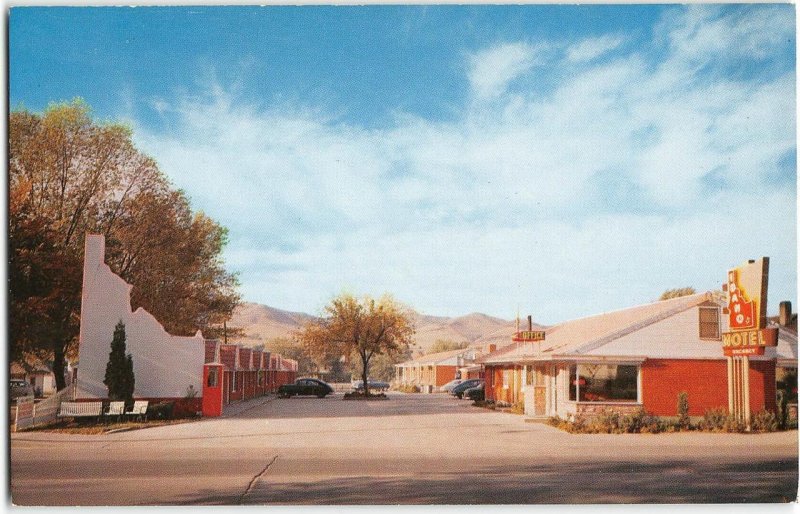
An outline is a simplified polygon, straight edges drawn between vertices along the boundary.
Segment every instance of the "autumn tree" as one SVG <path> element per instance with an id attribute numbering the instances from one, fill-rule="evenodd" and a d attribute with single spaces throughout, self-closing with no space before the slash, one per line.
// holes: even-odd
<path id="1" fill-rule="evenodd" d="M 52 358 L 57 387 L 63 389 L 65 357 L 75 353 L 79 326 L 84 235 L 90 232 L 106 235 L 107 260 L 113 271 L 134 285 L 132 300 L 134 308 L 141 306 L 154 314 L 172 334 L 190 335 L 226 320 L 239 300 L 235 277 L 224 270 L 220 256 L 228 237 L 225 229 L 201 213 L 193 213 L 184 194 L 173 189 L 153 160 L 134 147 L 130 128 L 116 123 L 94 122 L 87 105 L 79 100 L 51 105 L 41 115 L 22 110 L 9 115 L 9 298 L 11 358 L 16 360 L 31 354 Z"/>
<path id="2" fill-rule="evenodd" d="M 377 355 L 393 355 L 408 350 L 414 331 L 411 311 L 386 294 L 378 300 L 365 296 L 360 299 L 348 294 L 344 294 L 335 298 L 326 306 L 322 317 L 308 322 L 304 326 L 297 334 L 297 338 L 309 354 L 318 357 L 355 355 L 360 360 L 362 381 L 365 385 L 365 394 L 369 397 L 368 378 L 371 359 Z"/>
<path id="3" fill-rule="evenodd" d="M 696 294 L 696 290 L 692 287 L 682 287 L 684 288 L 669 289 L 663 292 L 659 298 L 660 301 Z"/>
<path id="4" fill-rule="evenodd" d="M 370 361 L 369 365 L 370 369 L 369 376 L 372 378 L 389 382 L 395 378 L 395 365 L 410 359 L 412 355 L 411 348 L 406 349 L 392 354 L 382 354 L 374 356 Z M 361 376 L 363 372 L 360 359 L 350 359 L 350 376 Z"/>

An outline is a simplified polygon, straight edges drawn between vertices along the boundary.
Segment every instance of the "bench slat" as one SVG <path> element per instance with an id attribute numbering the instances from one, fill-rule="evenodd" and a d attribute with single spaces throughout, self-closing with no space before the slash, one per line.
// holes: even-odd
<path id="1" fill-rule="evenodd" d="M 141 401 L 134 401 L 134 404 L 131 410 L 125 414 L 134 415 L 138 415 L 140 416 L 145 415 L 148 407 L 149 401 L 139 400 Z"/>
<path id="2" fill-rule="evenodd" d="M 62 402 L 58 415 L 60 417 L 70 417 L 93 416 L 100 416 L 102 409 L 102 402 Z"/>
<path id="3" fill-rule="evenodd" d="M 109 409 L 107 414 L 111 416 L 116 415 L 121 415 L 124 413 L 125 405 L 125 401 L 112 401 L 109 405 Z"/>

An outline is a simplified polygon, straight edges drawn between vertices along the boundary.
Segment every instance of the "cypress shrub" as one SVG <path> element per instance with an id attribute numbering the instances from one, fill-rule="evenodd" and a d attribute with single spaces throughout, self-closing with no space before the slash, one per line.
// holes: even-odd
<path id="1" fill-rule="evenodd" d="M 108 397 L 110 401 L 125 401 L 127 406 L 133 405 L 133 395 L 135 384 L 132 355 L 126 353 L 126 342 L 125 325 L 121 320 L 116 326 L 111 344 L 111 350 L 106 368 L 105 377 L 103 383 L 108 387 Z"/>

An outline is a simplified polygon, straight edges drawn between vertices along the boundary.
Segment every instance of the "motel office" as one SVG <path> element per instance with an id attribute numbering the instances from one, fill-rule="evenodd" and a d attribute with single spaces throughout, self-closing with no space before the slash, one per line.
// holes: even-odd
<path id="1" fill-rule="evenodd" d="M 535 417 L 556 416 L 566 418 L 580 413 L 589 415 L 609 408 L 622 412 L 628 412 L 641 408 L 658 416 L 676 416 L 678 393 L 687 392 L 691 416 L 701 416 L 708 409 L 729 407 L 728 361 L 723 353 L 721 334 L 728 330 L 727 317 L 721 314 L 726 303 L 723 295 L 706 292 L 569 321 L 547 328 L 544 341 L 512 343 L 478 360 L 484 364 L 486 398 L 511 404 L 523 403 L 526 415 Z M 790 302 L 783 302 L 778 322 L 769 324 L 778 331 L 777 346 L 764 348 L 764 355 L 750 355 L 746 378 L 749 388 L 747 401 L 752 412 L 776 409 L 776 384 L 788 379 L 796 383 L 797 361 L 797 339 L 796 316 L 792 315 Z M 795 385 L 793 403 L 797 402 Z"/>

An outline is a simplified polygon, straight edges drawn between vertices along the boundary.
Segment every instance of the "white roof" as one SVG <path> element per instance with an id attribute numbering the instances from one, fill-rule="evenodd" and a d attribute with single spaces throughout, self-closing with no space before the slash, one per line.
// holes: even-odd
<path id="1" fill-rule="evenodd" d="M 724 359 L 721 341 L 699 338 L 699 307 L 704 306 L 722 307 L 723 299 L 711 292 L 707 292 L 629 308 L 565 322 L 546 329 L 545 341 L 533 343 L 521 343 L 507 346 L 481 360 L 484 364 L 548 360 L 584 360 L 588 359 L 642 361 L 648 358 L 691 359 Z M 751 356 L 755 360 L 779 358 L 784 364 L 797 359 L 797 335 L 781 326 L 779 332 L 779 343 L 777 348 L 767 348 L 764 356 Z M 720 332 L 727 332 L 727 317 L 722 315 L 720 321 Z"/>

